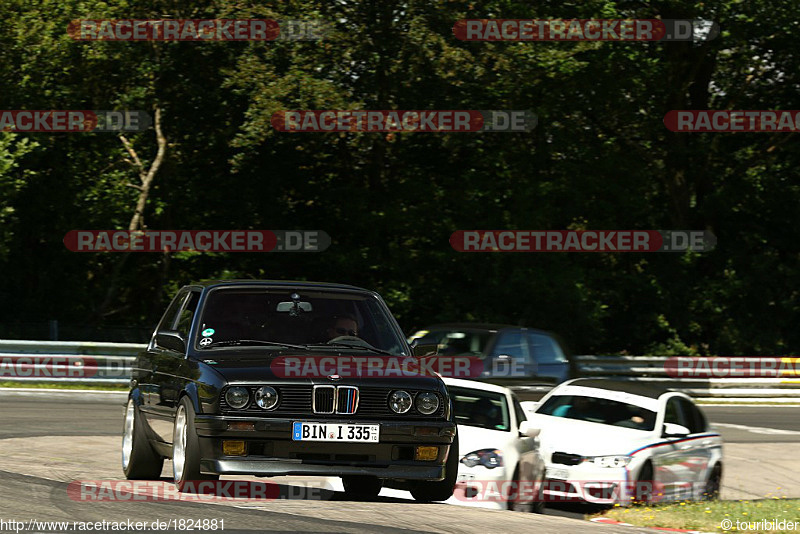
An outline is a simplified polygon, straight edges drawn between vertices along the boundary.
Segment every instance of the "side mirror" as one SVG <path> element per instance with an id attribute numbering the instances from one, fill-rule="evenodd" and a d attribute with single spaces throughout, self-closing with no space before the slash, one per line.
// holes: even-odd
<path id="1" fill-rule="evenodd" d="M 537 437 L 540 433 L 542 429 L 534 427 L 532 421 L 525 420 L 520 423 L 519 429 L 520 435 L 528 437 L 533 438 Z"/>
<path id="2" fill-rule="evenodd" d="M 413 355 L 418 358 L 426 356 L 430 356 L 438 354 L 438 344 L 419 344 L 413 347 Z"/>
<path id="3" fill-rule="evenodd" d="M 690 435 L 690 430 L 684 426 L 672 423 L 665 423 L 663 428 L 662 437 L 684 437 Z"/>
<path id="4" fill-rule="evenodd" d="M 186 341 L 182 335 L 178 332 L 173 330 L 161 330 L 156 333 L 156 342 L 158 345 L 177 352 L 185 353 L 186 349 Z"/>

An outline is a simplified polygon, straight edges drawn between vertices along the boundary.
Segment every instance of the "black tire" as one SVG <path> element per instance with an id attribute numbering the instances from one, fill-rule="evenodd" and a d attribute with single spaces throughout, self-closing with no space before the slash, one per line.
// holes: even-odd
<path id="1" fill-rule="evenodd" d="M 527 513 L 533 513 L 544 514 L 544 472 L 542 476 L 537 494 L 532 501 L 524 502 L 520 502 L 514 498 L 521 493 L 525 497 L 525 487 L 519 479 L 519 467 L 516 468 L 514 478 L 514 488 L 516 495 L 509 495 L 509 501 L 507 501 L 507 509 L 513 511 Z"/>
<path id="2" fill-rule="evenodd" d="M 188 397 L 183 397 L 179 403 L 175 418 L 173 434 L 173 474 L 175 485 L 180 492 L 189 493 L 196 493 L 198 486 L 197 481 L 219 480 L 219 475 L 201 474 L 200 469 L 200 462 L 199 441 L 194 424 L 195 412 L 193 406 Z"/>
<path id="3" fill-rule="evenodd" d="M 514 473 L 512 490 L 510 494 L 508 495 L 509 499 L 506 504 L 508 510 L 525 513 L 532 513 L 533 502 L 522 502 L 519 500 L 521 491 L 521 482 L 519 478 L 519 466 L 517 466 Z"/>
<path id="4" fill-rule="evenodd" d="M 721 465 L 717 464 L 712 470 L 706 482 L 706 486 L 702 498 L 707 501 L 718 500 L 720 496 L 722 469 Z"/>
<path id="5" fill-rule="evenodd" d="M 123 428 L 122 453 L 122 468 L 127 479 L 138 480 L 155 480 L 160 478 L 163 467 L 164 458 L 154 450 L 148 438 L 144 422 L 136 404 L 131 397 L 126 405 Z"/>
<path id="6" fill-rule="evenodd" d="M 545 470 L 543 470 L 539 484 L 539 487 L 537 495 L 537 499 L 534 503 L 532 513 L 541 514 L 545 514 L 545 494 L 544 492 L 546 479 L 545 478 Z"/>
<path id="7" fill-rule="evenodd" d="M 636 485 L 634 489 L 633 504 L 636 505 L 650 505 L 654 502 L 653 495 L 653 466 L 648 460 L 641 469 L 637 478 Z"/>
<path id="8" fill-rule="evenodd" d="M 459 457 L 458 436 L 457 433 L 450 447 L 447 459 L 445 465 L 445 478 L 440 481 L 415 481 L 411 483 L 410 492 L 416 501 L 425 502 L 431 502 L 444 501 L 450 498 L 453 494 L 457 478 Z"/>
<path id="9" fill-rule="evenodd" d="M 383 485 L 382 481 L 376 477 L 368 476 L 342 476 L 342 481 L 346 495 L 359 499 L 373 499 L 377 497 Z"/>

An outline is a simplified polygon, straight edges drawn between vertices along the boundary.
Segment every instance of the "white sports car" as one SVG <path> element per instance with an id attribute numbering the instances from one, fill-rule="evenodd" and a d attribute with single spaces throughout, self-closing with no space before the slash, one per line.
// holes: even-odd
<path id="1" fill-rule="evenodd" d="M 444 378 L 452 400 L 458 429 L 460 461 L 455 493 L 447 502 L 490 508 L 542 513 L 544 508 L 543 489 L 545 465 L 538 448 L 539 429 L 532 426 L 514 393 L 510 389 L 495 385 L 472 381 Z"/>
<path id="2" fill-rule="evenodd" d="M 547 394 L 528 417 L 534 426 L 542 430 L 540 438 L 543 453 L 547 465 L 545 495 L 547 501 L 585 501 L 600 504 L 630 504 L 634 502 L 652 503 L 688 499 L 716 499 L 719 495 L 722 472 L 722 440 L 719 434 L 710 431 L 705 416 L 687 395 L 629 382 L 618 382 L 600 379 L 574 379 L 557 386 Z"/>

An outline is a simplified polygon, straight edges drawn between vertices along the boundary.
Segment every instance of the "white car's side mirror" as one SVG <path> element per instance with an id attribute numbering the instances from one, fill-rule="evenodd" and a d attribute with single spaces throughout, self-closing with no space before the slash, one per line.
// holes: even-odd
<path id="1" fill-rule="evenodd" d="M 540 433 L 542 429 L 534 427 L 531 421 L 526 420 L 520 423 L 519 431 L 522 436 L 533 438 L 537 437 Z"/>
<path id="2" fill-rule="evenodd" d="M 663 429 L 662 437 L 684 437 L 690 435 L 690 430 L 684 426 L 672 423 L 665 423 Z"/>

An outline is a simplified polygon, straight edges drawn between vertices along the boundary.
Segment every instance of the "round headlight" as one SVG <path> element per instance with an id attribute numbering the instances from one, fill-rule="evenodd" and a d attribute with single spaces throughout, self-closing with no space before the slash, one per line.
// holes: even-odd
<path id="1" fill-rule="evenodd" d="M 278 402 L 278 392 L 272 387 L 268 386 L 264 386 L 255 391 L 255 402 L 261 409 L 270 410 L 276 407 Z"/>
<path id="2" fill-rule="evenodd" d="M 391 393 L 389 400 L 389 407 L 396 413 L 405 413 L 409 411 L 412 405 L 412 397 L 407 391 L 399 390 Z"/>
<path id="3" fill-rule="evenodd" d="M 238 409 L 244 408 L 249 402 L 249 393 L 247 389 L 243 387 L 230 387 L 225 394 L 225 399 L 228 405 L 233 408 Z"/>
<path id="4" fill-rule="evenodd" d="M 437 411 L 439 407 L 439 400 L 437 394 L 430 392 L 423 392 L 418 395 L 415 402 L 416 407 L 419 412 L 425 415 L 429 415 Z"/>

